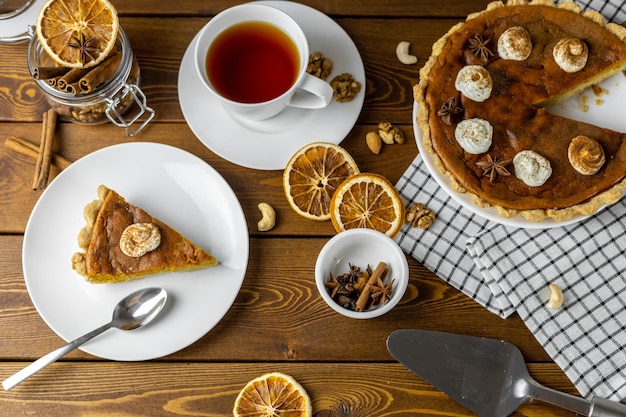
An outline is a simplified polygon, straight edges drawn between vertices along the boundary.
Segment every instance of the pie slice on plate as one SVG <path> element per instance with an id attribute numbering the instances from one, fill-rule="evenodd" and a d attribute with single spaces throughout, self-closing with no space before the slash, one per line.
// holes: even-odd
<path id="1" fill-rule="evenodd" d="M 127 202 L 121 195 L 101 184 L 97 189 L 98 198 L 85 206 L 84 215 L 87 225 L 79 232 L 78 243 L 83 251 L 75 253 L 72 257 L 72 267 L 88 281 L 94 283 L 113 283 L 129 281 L 164 272 L 188 271 L 217 265 L 216 258 L 186 238 L 177 231 L 160 220 L 152 216 L 144 210 Z"/>

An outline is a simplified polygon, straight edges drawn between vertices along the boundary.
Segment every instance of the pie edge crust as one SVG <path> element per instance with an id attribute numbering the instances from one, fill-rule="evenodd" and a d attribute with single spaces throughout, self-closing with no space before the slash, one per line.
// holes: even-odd
<path id="1" fill-rule="evenodd" d="M 469 194 L 477 206 L 483 208 L 494 207 L 502 218 L 509 218 L 520 216 L 531 222 L 537 222 L 547 219 L 552 219 L 558 222 L 565 221 L 578 214 L 588 216 L 595 213 L 603 206 L 613 204 L 621 199 L 626 188 L 626 177 L 607 190 L 594 196 L 587 201 L 568 207 L 560 209 L 543 209 L 521 210 L 507 208 L 489 203 L 479 196 L 466 190 L 446 168 L 432 146 L 429 121 L 430 113 L 424 96 L 428 83 L 428 76 L 443 50 L 449 36 L 461 28 L 467 21 L 498 8 L 511 6 L 540 5 L 561 8 L 577 13 L 603 26 L 622 40 L 626 37 L 626 28 L 614 23 L 607 23 L 602 15 L 596 11 L 584 11 L 576 4 L 570 1 L 556 4 L 551 0 L 509 0 L 506 4 L 501 1 L 494 1 L 488 4 L 485 10 L 469 14 L 466 20 L 455 25 L 433 44 L 431 56 L 419 72 L 420 80 L 413 88 L 414 98 L 418 105 L 417 123 L 422 133 L 422 142 L 426 151 L 432 156 L 436 169 L 449 178 L 451 188 L 456 192 Z"/>

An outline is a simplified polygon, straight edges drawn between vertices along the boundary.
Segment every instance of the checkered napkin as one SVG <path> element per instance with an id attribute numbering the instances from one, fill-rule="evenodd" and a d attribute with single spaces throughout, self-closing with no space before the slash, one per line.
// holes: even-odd
<path id="1" fill-rule="evenodd" d="M 568 226 L 546 229 L 527 229 L 501 225 L 473 213 L 452 199 L 436 182 L 418 155 L 395 186 L 408 204 L 421 201 L 436 213 L 437 219 L 429 229 L 424 230 L 406 225 L 396 239 L 402 249 L 448 283 L 504 319 L 516 311 L 555 362 L 559 365 L 584 397 L 593 395 L 616 400 L 626 399 L 626 200 L 611 206 L 588 219 Z M 620 22 L 626 18 L 622 2 L 591 0 L 579 4 L 602 11 L 607 18 Z M 562 289 L 565 301 L 562 308 L 553 310 L 544 306 L 550 294 L 547 288 L 552 282 Z"/>

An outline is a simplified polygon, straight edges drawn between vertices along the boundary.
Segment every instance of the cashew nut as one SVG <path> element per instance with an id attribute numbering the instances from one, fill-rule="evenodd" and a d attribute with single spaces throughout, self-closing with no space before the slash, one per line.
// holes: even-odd
<path id="1" fill-rule="evenodd" d="M 546 302 L 546 307 L 553 309 L 557 309 L 561 307 L 563 303 L 563 295 L 562 291 L 558 286 L 554 284 L 550 284 L 548 288 L 549 288 L 550 292 L 550 297 L 547 303 Z"/>
<path id="2" fill-rule="evenodd" d="M 262 218 L 258 222 L 257 226 L 259 231 L 269 231 L 275 226 L 276 216 L 275 210 L 269 204 L 265 203 L 259 203 L 258 208 L 262 214 Z"/>
<path id="3" fill-rule="evenodd" d="M 416 56 L 410 55 L 409 51 L 410 43 L 406 41 L 401 41 L 396 48 L 396 55 L 400 62 L 407 65 L 411 65 L 417 63 L 418 60 Z"/>

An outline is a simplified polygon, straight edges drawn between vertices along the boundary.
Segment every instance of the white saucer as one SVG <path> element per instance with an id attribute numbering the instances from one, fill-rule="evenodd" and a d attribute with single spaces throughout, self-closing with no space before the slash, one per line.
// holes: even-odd
<path id="1" fill-rule="evenodd" d="M 206 88 L 196 74 L 193 55 L 198 36 L 189 44 L 181 63 L 178 81 L 179 100 L 183 114 L 192 131 L 205 146 L 224 159 L 245 167 L 264 170 L 284 169 L 291 156 L 304 145 L 316 141 L 330 142 L 338 144 L 345 138 L 356 122 L 363 106 L 366 84 L 364 67 L 359 53 L 354 43 L 343 29 L 329 17 L 311 7 L 287 1 L 261 1 L 287 13 L 300 24 L 309 41 L 311 53 L 318 51 L 333 61 L 333 70 L 326 80 L 342 73 L 351 73 L 355 79 L 361 83 L 362 89 L 352 102 L 340 103 L 333 100 L 327 108 L 318 110 L 289 108 L 270 120 L 252 122 L 238 119 L 226 110 Z"/>

